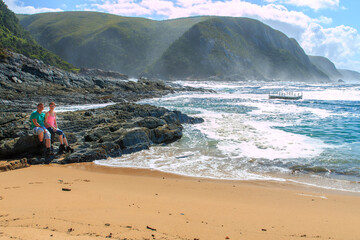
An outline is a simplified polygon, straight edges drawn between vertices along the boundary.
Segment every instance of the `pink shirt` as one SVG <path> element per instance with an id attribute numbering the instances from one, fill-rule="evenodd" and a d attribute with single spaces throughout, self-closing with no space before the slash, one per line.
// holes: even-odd
<path id="1" fill-rule="evenodd" d="M 47 118 L 47 122 L 51 127 L 55 127 L 55 121 L 56 117 L 55 116 L 51 116 L 50 113 Z"/>

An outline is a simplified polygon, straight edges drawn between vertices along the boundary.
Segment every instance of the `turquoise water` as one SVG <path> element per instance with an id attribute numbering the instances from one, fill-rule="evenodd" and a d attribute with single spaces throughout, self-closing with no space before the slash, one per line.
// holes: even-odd
<path id="1" fill-rule="evenodd" d="M 221 179 L 291 181 L 332 189 L 360 192 L 360 83 L 344 84 L 267 83 L 255 82 L 251 83 L 235 82 L 186 82 L 178 81 L 182 85 L 212 89 L 217 93 L 199 93 L 191 92 L 169 95 L 162 98 L 145 100 L 141 102 L 181 111 L 190 115 L 204 118 L 205 123 L 193 125 L 185 125 L 183 139 L 167 146 L 153 147 L 148 151 L 121 156 L 120 158 L 97 161 L 98 164 L 120 167 L 131 167 L 151 169 L 191 176 Z M 279 100 L 268 100 L 268 93 L 282 90 L 303 92 L 303 99 L 295 101 Z"/>

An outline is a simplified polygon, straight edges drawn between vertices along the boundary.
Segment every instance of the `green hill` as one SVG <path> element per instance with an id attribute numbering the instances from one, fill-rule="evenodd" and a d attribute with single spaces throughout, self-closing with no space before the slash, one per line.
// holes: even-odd
<path id="1" fill-rule="evenodd" d="M 4 2 L 0 0 L 0 49 L 7 48 L 14 52 L 20 53 L 31 58 L 39 59 L 50 65 L 56 66 L 65 70 L 72 70 L 74 67 L 70 64 L 66 62 L 59 57 L 40 46 L 32 37 L 19 23 L 19 21 L 15 14 L 10 10 L 8 8 Z M 6 58 L 5 53 L 2 49 L 0 52 L 0 56 L 2 59 Z"/>
<path id="2" fill-rule="evenodd" d="M 274 79 L 297 80 L 330 79 L 325 74 L 311 63 L 308 57 L 296 41 L 258 21 L 246 18 L 216 17 L 203 16 L 162 21 L 157 21 L 141 18 L 133 18 L 94 12 L 64 12 L 60 13 L 47 13 L 24 16 L 20 16 L 20 22 L 42 46 L 54 52 L 76 66 L 83 67 L 117 71 L 133 76 L 137 76 L 142 73 L 165 78 L 197 78 L 213 76 L 234 76 L 239 79 Z"/>
<path id="3" fill-rule="evenodd" d="M 245 18 L 217 17 L 202 21 L 191 28 L 172 44 L 154 66 L 151 72 L 170 77 L 185 77 L 189 76 L 198 77 L 204 77 L 214 75 L 223 76 L 236 74 L 240 78 L 253 78 L 258 79 L 264 77 L 268 79 L 285 79 L 302 80 L 321 79 L 326 80 L 327 76 L 313 65 L 309 60 L 306 54 L 294 39 L 290 39 L 285 35 L 256 20 Z"/>
<path id="4" fill-rule="evenodd" d="M 71 63 L 77 66 L 91 68 L 100 68 L 106 70 L 112 70 L 122 72 L 131 75 L 136 75 L 143 71 L 145 66 L 149 65 L 159 58 L 171 43 L 179 37 L 192 25 L 202 20 L 203 17 L 187 19 L 183 21 L 179 24 L 175 21 L 160 22 L 142 18 L 131 18 L 108 14 L 93 12 L 64 12 L 60 13 L 48 13 L 25 16 L 21 16 L 21 23 L 41 45 L 57 54 Z"/>

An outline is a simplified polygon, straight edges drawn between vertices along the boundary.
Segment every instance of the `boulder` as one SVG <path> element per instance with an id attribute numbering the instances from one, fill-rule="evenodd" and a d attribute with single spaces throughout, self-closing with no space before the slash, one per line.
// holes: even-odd
<path id="1" fill-rule="evenodd" d="M 166 124 L 167 122 L 165 120 L 153 117 L 145 117 L 143 118 L 136 118 L 134 121 L 134 125 L 138 126 L 139 127 L 144 127 L 150 129 L 154 129 L 160 126 L 162 126 Z"/>
<path id="2" fill-rule="evenodd" d="M 107 157 L 106 152 L 104 149 L 100 148 L 95 148 L 97 149 L 85 149 L 77 151 L 76 152 L 72 154 L 67 156 L 64 160 L 58 162 L 61 163 L 72 163 L 87 162 L 91 162 L 95 160 L 106 159 Z"/>
<path id="3" fill-rule="evenodd" d="M 202 123 L 204 122 L 204 119 L 201 118 L 191 117 L 187 115 L 182 113 L 179 111 L 173 111 L 173 112 L 176 116 L 176 117 L 180 122 L 180 123 L 184 124 L 185 123 L 193 124 Z"/>
<path id="4" fill-rule="evenodd" d="M 161 126 L 157 128 L 152 131 L 151 138 L 152 142 L 157 143 L 157 144 L 164 143 L 168 144 L 178 140 L 182 137 L 182 126 L 179 124 L 171 123 L 173 124 L 168 124 Z"/>
<path id="5" fill-rule="evenodd" d="M 121 136 L 114 142 L 119 145 L 123 152 L 130 153 L 136 151 L 135 149 L 141 149 L 139 150 L 148 149 L 150 145 L 150 140 L 147 133 L 146 132 L 143 128 L 133 128 L 131 129 L 127 129 L 121 130 Z"/>
<path id="6" fill-rule="evenodd" d="M 105 150 L 107 156 L 110 157 L 118 157 L 122 155 L 122 152 L 121 147 L 117 144 L 113 142 L 106 142 L 104 143 L 100 143 L 95 145 L 94 144 L 92 148 L 101 148 Z"/>
<path id="7" fill-rule="evenodd" d="M 26 154 L 40 154 L 40 144 L 37 136 L 35 135 L 30 135 L 28 136 L 20 137 L 3 139 L 0 143 L 0 156 L 3 158 L 7 157 L 20 156 Z"/>
<path id="8" fill-rule="evenodd" d="M 85 142 L 94 142 L 99 140 L 103 136 L 105 136 L 111 132 L 109 127 L 97 127 L 99 128 L 95 128 L 85 133 L 87 134 L 84 137 Z"/>

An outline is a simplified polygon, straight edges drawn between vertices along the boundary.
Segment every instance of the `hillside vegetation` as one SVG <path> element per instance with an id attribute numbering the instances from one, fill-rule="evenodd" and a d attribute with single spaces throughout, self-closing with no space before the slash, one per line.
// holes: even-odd
<path id="1" fill-rule="evenodd" d="M 76 66 L 83 67 L 117 71 L 133 76 L 141 74 L 166 78 L 204 78 L 213 76 L 221 78 L 231 76 L 236 79 L 295 80 L 330 80 L 326 74 L 311 63 L 308 57 L 296 41 L 256 20 L 245 18 L 217 17 L 204 16 L 161 21 L 157 21 L 141 18 L 133 18 L 94 12 L 62 12 L 60 13 L 47 13 L 24 16 L 19 16 L 20 22 L 42 46 L 52 51 Z"/>
<path id="2" fill-rule="evenodd" d="M 155 65 L 154 71 L 169 77 L 173 75 L 184 77 L 196 74 L 197 77 L 204 77 L 209 75 L 218 76 L 229 74 L 235 74 L 239 78 L 248 78 L 286 79 L 290 80 L 295 79 L 300 80 L 323 79 L 327 79 L 326 75 L 315 67 L 310 61 L 302 49 L 294 39 L 290 39 L 285 35 L 256 20 L 245 18 L 218 17 L 205 20 L 193 26 L 176 41 L 171 45 Z"/>
<path id="3" fill-rule="evenodd" d="M 59 67 L 59 68 L 70 71 L 75 67 L 66 62 L 56 55 L 39 45 L 33 38 L 28 31 L 25 30 L 19 23 L 19 21 L 15 14 L 10 10 L 7 7 L 3 1 L 0 1 L 0 57 L 3 61 L 7 57 L 4 48 L 10 49 L 11 51 L 23 54 L 31 58 L 41 60 L 48 64 Z"/>
<path id="4" fill-rule="evenodd" d="M 143 71 L 145 66 L 149 65 L 159 58 L 169 45 L 192 25 L 197 22 L 201 21 L 202 17 L 197 18 L 187 19 L 180 24 L 175 21 L 160 22 L 142 18 L 131 18 L 108 14 L 92 12 L 65 12 L 61 13 L 48 13 L 25 16 L 20 16 L 21 23 L 41 45 L 57 54 L 71 63 L 77 66 L 91 68 L 97 68 L 122 72 L 131 75 L 136 75 Z"/>

